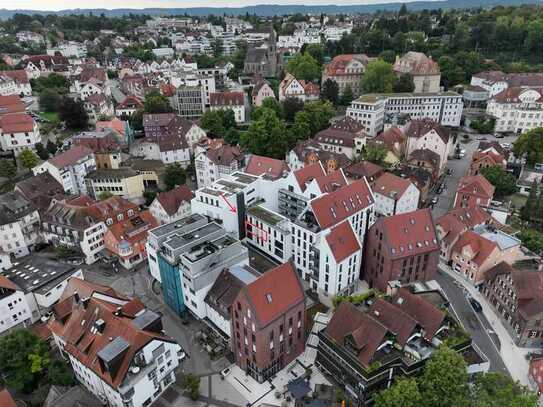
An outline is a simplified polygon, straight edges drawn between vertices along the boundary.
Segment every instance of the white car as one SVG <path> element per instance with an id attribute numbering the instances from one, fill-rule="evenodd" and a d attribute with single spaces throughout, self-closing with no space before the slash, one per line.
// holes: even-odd
<path id="1" fill-rule="evenodd" d="M 231 370 L 232 369 L 228 367 L 224 369 L 220 372 L 220 373 L 223 378 L 224 378 L 230 374 Z"/>

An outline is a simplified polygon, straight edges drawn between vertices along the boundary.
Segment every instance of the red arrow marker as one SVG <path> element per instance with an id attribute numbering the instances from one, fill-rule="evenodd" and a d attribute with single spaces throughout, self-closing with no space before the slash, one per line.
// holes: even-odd
<path id="1" fill-rule="evenodd" d="M 227 200 L 223 193 L 220 194 L 221 197 L 226 203 L 229 207 L 230 208 L 230 212 L 235 213 L 237 212 L 236 208 Z"/>

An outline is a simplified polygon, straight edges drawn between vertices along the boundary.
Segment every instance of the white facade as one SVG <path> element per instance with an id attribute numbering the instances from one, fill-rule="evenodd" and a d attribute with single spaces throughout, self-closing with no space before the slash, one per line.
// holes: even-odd
<path id="1" fill-rule="evenodd" d="M 232 110 L 234 113 L 235 120 L 237 124 L 244 123 L 246 122 L 246 106 L 244 105 L 226 105 L 222 106 L 210 106 L 210 111 L 225 110 Z"/>
<path id="2" fill-rule="evenodd" d="M 170 223 L 190 215 L 191 213 L 191 202 L 183 202 L 179 207 L 175 213 L 171 215 L 167 213 L 156 197 L 149 207 L 149 210 L 153 216 L 159 224 L 165 224 Z"/>
<path id="3" fill-rule="evenodd" d="M 384 118 L 385 114 L 408 114 L 413 119 L 420 119 L 429 118 L 444 126 L 459 127 L 461 118 L 463 106 L 462 96 L 454 92 L 445 92 L 441 93 L 415 94 L 409 93 L 364 95 L 352 102 L 346 113 L 349 116 L 364 125 L 365 131 L 369 136 L 375 136 L 384 129 Z"/>
<path id="4" fill-rule="evenodd" d="M 80 58 L 85 58 L 87 55 L 87 48 L 84 44 L 72 41 L 64 42 L 60 44 L 55 48 L 51 48 L 47 49 L 47 54 L 53 56 L 58 52 L 59 52 L 64 56 L 68 58 L 73 58 L 71 57 Z"/>
<path id="5" fill-rule="evenodd" d="M 418 204 L 420 197 L 420 192 L 414 184 L 410 183 L 410 185 L 401 196 L 397 196 L 391 197 L 381 193 L 377 190 L 373 190 L 375 201 L 375 210 L 377 214 L 384 216 L 389 216 L 414 211 L 418 209 Z"/>
<path id="6" fill-rule="evenodd" d="M 448 138 L 447 142 L 444 142 L 435 129 L 431 129 L 425 134 L 418 137 L 407 137 L 406 144 L 406 154 L 408 158 L 412 152 L 416 150 L 422 150 L 427 149 L 437 154 L 440 159 L 440 172 L 445 168 L 449 157 L 453 152 L 452 136 Z"/>
<path id="7" fill-rule="evenodd" d="M 518 97 L 507 100 L 498 97 L 490 99 L 487 103 L 486 114 L 496 119 L 495 128 L 495 132 L 510 132 L 520 134 L 526 132 L 535 128 L 543 126 L 543 103 L 541 99 L 543 95 L 543 91 L 540 89 L 527 89 L 519 90 Z"/>
<path id="8" fill-rule="evenodd" d="M 31 311 L 26 300 L 24 292 L 18 289 L 14 290 L 6 289 L 0 286 L 0 335 L 5 332 L 15 327 L 23 326 L 24 327 L 29 326 L 32 322 L 31 315 Z"/>
<path id="9" fill-rule="evenodd" d="M 37 166 L 32 169 L 34 175 L 47 172 L 61 184 L 66 193 L 77 195 L 78 194 L 87 194 L 87 191 L 85 183 L 85 176 L 96 169 L 96 163 L 94 155 L 91 153 L 83 157 L 73 164 L 60 168 L 55 165 L 49 160 Z"/>
<path id="10" fill-rule="evenodd" d="M 228 165 L 218 165 L 208 158 L 205 151 L 200 152 L 196 152 L 195 165 L 198 187 L 201 188 L 210 185 L 219 179 L 224 178 L 240 169 L 236 160 L 234 160 Z"/>
<path id="11" fill-rule="evenodd" d="M 4 253 L 12 254 L 16 257 L 21 257 L 29 254 L 32 246 L 37 243 L 39 236 L 39 224 L 40 220 L 38 210 L 34 210 L 29 213 L 10 223 L 7 223 L 0 226 L 0 248 Z"/>
<path id="12" fill-rule="evenodd" d="M 33 150 L 35 148 L 35 144 L 41 142 L 41 137 L 38 125 L 34 120 L 32 131 L 26 132 L 11 132 L 6 129 L 0 129 L 0 145 L 3 151 L 12 151 L 17 157 L 24 149 L 29 149 Z"/>

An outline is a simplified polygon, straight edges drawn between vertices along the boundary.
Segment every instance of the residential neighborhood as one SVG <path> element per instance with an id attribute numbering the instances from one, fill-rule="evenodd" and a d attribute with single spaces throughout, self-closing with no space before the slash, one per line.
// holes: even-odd
<path id="1" fill-rule="evenodd" d="M 0 10 L 0 406 L 43 407 L 242 407 L 543 406 L 543 60 L 543 6 L 507 2 L 439 5 L 387 4 L 225 4 L 219 8 L 190 2 L 175 8 L 129 8 L 115 0 L 106 8 L 75 2 L 65 11 L 29 0 L 29 11 L 9 4 Z"/>

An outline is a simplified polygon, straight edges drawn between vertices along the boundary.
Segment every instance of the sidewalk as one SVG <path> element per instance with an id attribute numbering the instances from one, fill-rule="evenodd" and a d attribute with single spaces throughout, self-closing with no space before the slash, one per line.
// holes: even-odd
<path id="1" fill-rule="evenodd" d="M 474 287 L 461 276 L 457 273 L 453 272 L 448 266 L 440 263 L 439 268 L 453 278 L 465 288 L 469 294 L 479 302 L 482 306 L 484 316 L 487 318 L 500 341 L 500 355 L 510 374 L 513 379 L 518 381 L 522 384 L 530 387 L 528 376 L 529 367 L 528 362 L 525 357 L 529 350 L 516 346 L 503 323 L 485 297 Z"/>

